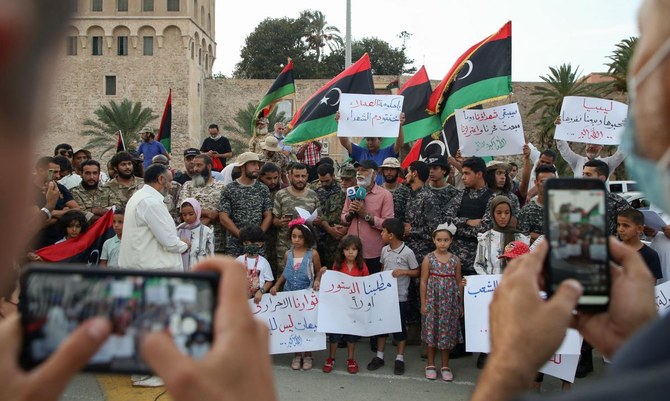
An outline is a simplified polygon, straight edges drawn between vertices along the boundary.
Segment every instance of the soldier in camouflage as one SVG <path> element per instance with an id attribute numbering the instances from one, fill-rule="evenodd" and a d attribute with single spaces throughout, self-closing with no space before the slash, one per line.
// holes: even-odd
<path id="1" fill-rule="evenodd" d="M 544 183 L 549 179 L 556 177 L 556 168 L 552 165 L 538 165 L 534 171 L 535 179 L 534 184 L 538 191 L 538 195 L 527 203 L 521 210 L 519 219 L 518 230 L 523 234 L 530 238 L 531 244 L 541 235 L 545 234 L 544 223 Z"/>
<path id="2" fill-rule="evenodd" d="M 449 250 L 460 258 L 463 276 L 476 274 L 474 263 L 478 243 L 477 235 L 486 231 L 491 227 L 490 202 L 494 195 L 486 185 L 484 179 L 486 168 L 484 160 L 478 157 L 471 157 L 463 161 L 462 173 L 465 189 L 461 191 L 453 198 L 448 207 L 448 220 L 457 226 L 457 232 Z"/>
<path id="3" fill-rule="evenodd" d="M 630 204 L 624 199 L 618 195 L 607 191 L 606 202 L 607 215 L 609 219 L 608 225 L 609 235 L 617 236 L 617 217 L 619 213 L 630 208 Z M 609 176 L 610 170 L 608 164 L 601 160 L 597 159 L 588 160 L 584 165 L 583 172 L 583 178 L 596 178 L 606 182 Z"/>
<path id="4" fill-rule="evenodd" d="M 320 207 L 318 212 L 319 217 L 315 223 L 325 234 L 322 243 L 322 250 L 320 254 L 322 265 L 331 268 L 334 263 L 338 245 L 340 240 L 347 232 L 347 227 L 343 226 L 341 220 L 341 214 L 346 198 L 346 188 L 356 186 L 356 170 L 352 165 L 348 164 L 342 167 L 340 171 L 340 178 L 341 186 L 337 186 L 339 191 L 330 195 Z"/>
<path id="5" fill-rule="evenodd" d="M 225 253 L 232 256 L 237 257 L 243 253 L 243 248 L 238 238 L 240 229 L 247 225 L 258 226 L 266 233 L 272 221 L 272 216 L 271 212 L 272 206 L 269 192 L 266 186 L 257 181 L 260 163 L 258 153 L 246 152 L 238 156 L 236 164 L 240 167 L 241 175 L 238 179 L 227 185 L 222 192 L 218 210 L 220 223 L 226 231 L 226 238 Z"/>
<path id="6" fill-rule="evenodd" d="M 71 189 L 72 196 L 80 207 L 86 214 L 87 219 L 92 223 L 108 212 L 109 207 L 114 206 L 111 202 L 110 192 L 107 188 L 99 186 L 100 168 L 100 164 L 94 160 L 85 160 L 80 166 L 82 173 L 82 180 L 79 185 Z"/>
<path id="7" fill-rule="evenodd" d="M 307 187 L 307 166 L 301 163 L 294 163 L 289 167 L 288 175 L 290 186 L 279 191 L 275 196 L 272 210 L 274 227 L 278 228 L 278 238 L 276 250 L 278 257 L 278 275 L 282 274 L 284 267 L 279 262 L 290 246 L 288 223 L 299 216 L 295 208 L 300 207 L 311 213 L 317 209 L 319 205 L 318 197 L 316 193 Z"/>
<path id="8" fill-rule="evenodd" d="M 401 165 L 397 158 L 393 157 L 389 157 L 385 159 L 380 167 L 380 171 L 383 177 L 384 183 L 380 186 L 392 193 L 394 206 L 394 217 L 404 222 L 407 204 L 410 196 L 410 191 L 409 186 L 399 183 L 399 178 L 401 170 Z"/>
<path id="9" fill-rule="evenodd" d="M 259 181 L 267 187 L 270 193 L 270 197 L 273 205 L 275 196 L 282 187 L 280 181 L 281 169 L 276 165 L 270 162 L 266 162 L 260 170 Z M 265 235 L 265 254 L 266 258 L 270 264 L 273 273 L 273 277 L 278 277 L 276 274 L 278 269 L 277 262 L 276 246 L 277 242 L 278 230 L 274 225 L 270 225 Z"/>
<path id="10" fill-rule="evenodd" d="M 256 120 L 256 125 L 251 139 L 249 142 L 249 152 L 256 153 L 260 155 L 262 152 L 262 148 L 261 146 L 265 139 L 269 134 L 268 129 L 269 120 L 265 117 L 261 117 Z"/>
<path id="11" fill-rule="evenodd" d="M 225 186 L 223 182 L 215 180 L 212 176 L 212 160 L 210 156 L 206 154 L 199 154 L 193 158 L 193 175 L 191 180 L 185 182 L 180 191 L 177 204 L 180 206 L 184 199 L 189 198 L 195 198 L 200 204 L 202 208 L 200 222 L 212 228 L 215 240 L 215 252 L 222 253 L 225 251 L 225 232 L 219 220 L 219 214 L 218 210 L 221 200 L 222 192 Z"/>
<path id="12" fill-rule="evenodd" d="M 414 161 L 409 165 L 405 179 L 411 191 L 409 200 L 407 204 L 407 209 L 404 223 L 405 233 L 405 242 L 409 248 L 413 250 L 417 260 L 423 261 L 423 258 L 435 248 L 432 239 L 432 231 L 438 225 L 436 199 L 431 190 L 426 187 L 425 183 L 428 179 L 430 170 L 426 163 L 421 161 Z"/>
<path id="13" fill-rule="evenodd" d="M 437 222 L 440 224 L 446 222 L 448 214 L 448 208 L 449 202 L 460 192 L 455 187 L 447 182 L 447 178 L 450 172 L 450 165 L 448 159 L 442 155 L 437 155 L 426 158 L 426 163 L 430 169 L 429 177 L 427 186 L 432 192 L 436 199 L 437 217 Z"/>
<path id="14" fill-rule="evenodd" d="M 289 183 L 287 175 L 289 160 L 281 151 L 283 150 L 278 145 L 278 140 L 272 135 L 268 135 L 262 144 L 261 143 L 262 152 L 259 157 L 261 162 L 264 163 L 270 162 L 278 166 L 281 171 L 280 177 L 281 181 L 285 186 Z"/>
<path id="15" fill-rule="evenodd" d="M 143 186 L 143 179 L 138 177 L 134 176 L 134 163 L 136 160 L 129 152 L 123 151 L 114 155 L 111 160 L 111 166 L 117 173 L 116 177 L 110 180 L 105 186 L 110 192 L 111 203 L 117 206 L 125 207 L 127 202 L 134 193 Z"/>

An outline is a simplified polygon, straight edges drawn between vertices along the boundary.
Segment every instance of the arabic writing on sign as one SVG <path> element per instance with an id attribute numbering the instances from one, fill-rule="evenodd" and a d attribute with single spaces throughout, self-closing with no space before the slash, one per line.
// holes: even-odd
<path id="1" fill-rule="evenodd" d="M 264 294 L 259 304 L 255 304 L 252 299 L 249 302 L 251 309 L 255 316 L 265 322 L 269 328 L 270 340 L 270 350 L 271 354 L 312 351 L 325 349 L 326 345 L 325 334 L 318 332 L 317 318 L 319 302 L 319 298 L 317 293 L 310 289 L 301 291 L 281 292 L 274 296 L 270 294 Z"/>
<path id="2" fill-rule="evenodd" d="M 627 116 L 627 105 L 611 100 L 585 97 L 567 96 L 563 101 L 560 117 L 560 124 L 556 125 L 555 139 L 586 143 L 609 145 L 615 145 L 620 143 L 620 136 L 623 131 Z"/>
<path id="3" fill-rule="evenodd" d="M 373 95 L 351 94 L 341 94 L 339 106 L 340 116 L 337 135 L 348 137 L 372 136 L 379 137 L 397 137 L 400 124 L 400 118 L 404 97 L 397 95 Z"/>
<path id="4" fill-rule="evenodd" d="M 476 298 L 478 295 L 490 293 L 494 292 L 498 285 L 499 278 L 495 275 L 492 275 L 491 278 L 480 282 L 481 287 L 477 288 L 473 285 L 466 286 L 468 295 L 470 295 Z"/>
<path id="5" fill-rule="evenodd" d="M 398 299 L 397 280 L 393 278 L 391 272 L 384 272 L 365 277 L 353 277 L 336 271 L 326 271 L 321 280 L 318 325 L 320 331 L 367 336 L 394 332 L 400 329 L 400 320 Z"/>
<path id="6" fill-rule="evenodd" d="M 670 311 L 670 301 L 666 295 L 666 293 L 670 294 L 670 281 L 668 281 L 663 283 L 656 286 L 655 289 L 655 298 L 656 308 L 658 313 L 662 315 Z"/>
<path id="7" fill-rule="evenodd" d="M 574 355 L 557 353 L 552 356 L 545 365 L 540 368 L 540 372 L 550 375 L 569 382 L 574 382 L 575 374 L 579 358 L 579 354 Z"/>
<path id="8" fill-rule="evenodd" d="M 456 109 L 455 114 L 461 152 L 465 156 L 496 156 L 517 154 L 522 153 L 522 149 L 525 142 L 520 112 L 516 103 L 482 110 L 476 110 Z"/>

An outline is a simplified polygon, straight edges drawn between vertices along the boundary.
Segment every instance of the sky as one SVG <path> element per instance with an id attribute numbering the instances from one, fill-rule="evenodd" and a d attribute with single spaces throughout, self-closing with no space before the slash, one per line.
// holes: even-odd
<path id="1" fill-rule="evenodd" d="M 352 40 L 375 36 L 399 48 L 401 44 L 398 34 L 404 30 L 413 35 L 407 43 L 407 53 L 416 68 L 424 64 L 431 79 L 441 80 L 459 56 L 472 45 L 494 33 L 508 21 L 512 20 L 512 81 L 540 81 L 539 77 L 548 74 L 549 67 L 570 63 L 584 74 L 606 71 L 607 56 L 614 50 L 614 45 L 623 39 L 638 35 L 636 16 L 642 0 L 474 0 L 457 2 L 450 0 L 352 0 Z M 346 27 L 346 0 L 279 0 L 241 1 L 217 0 L 216 5 L 216 26 L 217 58 L 213 67 L 213 72 L 231 76 L 246 38 L 264 18 L 298 17 L 301 10 L 308 9 L 319 10 L 325 14 L 328 24 L 339 28 L 344 39 Z M 277 65 L 277 74 L 282 69 Z"/>

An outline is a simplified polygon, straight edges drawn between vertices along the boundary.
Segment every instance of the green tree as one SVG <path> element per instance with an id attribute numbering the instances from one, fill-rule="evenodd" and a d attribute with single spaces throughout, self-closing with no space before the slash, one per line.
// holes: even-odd
<path id="1" fill-rule="evenodd" d="M 245 107 L 238 110 L 233 118 L 234 124 L 226 124 L 222 126 L 225 131 L 234 133 L 238 138 L 228 136 L 234 154 L 238 154 L 247 151 L 248 143 L 252 136 L 250 129 L 257 105 L 249 101 Z M 283 111 L 278 113 L 276 107 L 267 117 L 269 121 L 268 129 L 272 130 L 276 122 L 288 122 Z"/>
<path id="2" fill-rule="evenodd" d="M 276 77 L 289 57 L 293 58 L 296 66 L 294 73 L 295 78 L 309 78 L 298 75 L 301 70 L 297 67 L 304 64 L 309 49 L 303 38 L 306 31 L 307 21 L 301 18 L 295 19 L 285 17 L 279 19 L 265 18 L 246 39 L 240 55 L 241 61 L 237 63 L 233 74 L 236 78 L 259 79 L 272 79 Z"/>
<path id="3" fill-rule="evenodd" d="M 545 83 L 544 85 L 538 85 L 534 86 L 531 96 L 536 97 L 536 101 L 529 112 L 529 116 L 539 112 L 540 118 L 535 127 L 538 131 L 540 148 L 547 148 L 552 147 L 555 127 L 554 123 L 556 119 L 560 114 L 562 104 L 564 96 L 581 96 L 602 97 L 608 94 L 610 85 L 604 84 L 595 84 L 587 83 L 583 77 L 581 77 L 578 66 L 574 70 L 570 63 L 561 65 L 557 68 L 549 67 L 551 73 L 540 77 Z"/>
<path id="4" fill-rule="evenodd" d="M 327 23 L 325 15 L 320 11 L 305 10 L 300 13 L 300 19 L 306 20 L 306 30 L 304 34 L 304 38 L 308 45 L 309 49 L 315 52 L 316 61 L 321 61 L 323 56 L 323 48 L 327 46 L 331 53 L 342 48 L 344 44 L 338 28 Z"/>
<path id="5" fill-rule="evenodd" d="M 365 52 L 369 53 L 373 74 L 378 75 L 400 75 L 404 73 L 414 73 L 417 69 L 413 67 L 407 67 L 414 62 L 407 57 L 404 44 L 399 48 L 391 46 L 389 43 L 381 39 L 373 37 L 368 37 L 352 42 L 352 60 L 356 60 L 363 56 Z M 327 56 L 323 61 L 322 70 L 331 76 L 340 72 L 344 69 L 344 50 L 340 49 Z"/>
<path id="6" fill-rule="evenodd" d="M 132 102 L 128 99 L 124 99 L 120 104 L 110 100 L 109 105 L 102 105 L 93 112 L 97 119 L 86 119 L 83 124 L 89 128 L 83 131 L 82 135 L 89 138 L 86 147 L 101 149 L 103 155 L 111 150 L 115 152 L 118 138 L 116 134 L 119 129 L 122 133 L 127 150 L 135 150 L 137 141 L 137 133 L 151 122 L 159 117 L 153 113 L 152 109 L 143 107 L 141 102 Z"/>
<path id="7" fill-rule="evenodd" d="M 631 37 L 627 39 L 624 39 L 615 45 L 615 50 L 607 58 L 611 60 L 610 62 L 605 64 L 608 68 L 607 74 L 615 79 L 613 86 L 615 90 L 623 93 L 627 92 L 627 77 L 629 65 L 636 46 L 638 39 L 637 37 Z"/>

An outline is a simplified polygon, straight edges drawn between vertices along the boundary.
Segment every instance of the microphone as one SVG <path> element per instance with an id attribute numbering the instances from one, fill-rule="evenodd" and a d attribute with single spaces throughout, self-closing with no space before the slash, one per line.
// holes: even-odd
<path id="1" fill-rule="evenodd" d="M 356 194 L 357 196 L 357 191 L 356 187 L 350 187 L 346 189 L 346 194 L 350 201 L 353 201 L 357 199 Z"/>
<path id="2" fill-rule="evenodd" d="M 355 195 L 356 200 L 364 200 L 367 194 L 367 192 L 365 188 L 363 187 L 358 187 L 358 188 L 356 192 L 356 197 Z"/>

